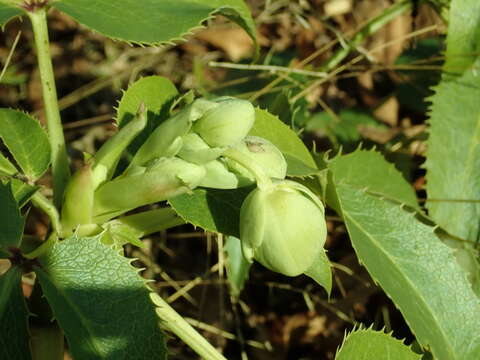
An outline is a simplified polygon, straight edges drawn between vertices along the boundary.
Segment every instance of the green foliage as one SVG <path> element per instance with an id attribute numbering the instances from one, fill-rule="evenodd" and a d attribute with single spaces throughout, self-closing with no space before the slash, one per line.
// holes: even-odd
<path id="1" fill-rule="evenodd" d="M 400 204 L 405 204 L 413 208 L 419 209 L 414 190 L 393 165 L 385 161 L 379 152 L 359 150 L 353 153 L 335 158 L 328 166 L 332 174 L 342 174 L 342 176 L 337 178 L 338 184 L 334 178 L 328 185 L 327 190 L 327 201 L 337 212 L 341 213 L 341 209 L 336 203 L 336 194 L 332 195 L 333 185 L 338 186 L 344 183 L 348 183 L 359 188 L 362 188 L 374 193 L 379 196 L 383 196 Z"/>
<path id="2" fill-rule="evenodd" d="M 157 76 L 150 76 L 139 79 L 126 90 L 118 106 L 116 120 L 121 129 L 134 118 L 142 102 L 147 110 L 147 124 L 142 132 L 138 135 L 129 148 L 130 152 L 133 153 L 142 145 L 154 129 L 163 121 L 170 116 L 170 107 L 175 99 L 178 95 L 178 91 L 171 81 L 163 77 Z"/>
<path id="3" fill-rule="evenodd" d="M 206 20 L 210 18 L 215 14 L 220 14 L 226 16 L 244 28 L 251 37 L 255 40 L 255 27 L 249 11 L 243 0 L 165 0 L 161 1 L 153 0 L 144 0 L 140 2 L 136 0 L 119 0 L 115 1 L 105 0 L 61 0 L 51 4 L 56 8 L 66 13 L 84 25 L 109 37 L 134 43 L 149 44 L 163 44 L 182 39 L 194 29 L 199 27 Z"/>
<path id="4" fill-rule="evenodd" d="M 48 138 L 46 133 L 39 123 L 39 122 L 23 112 L 9 109 L 0 109 L 0 137 L 26 176 L 33 180 L 38 179 L 47 169 L 50 163 L 50 147 Z"/>
<path id="5" fill-rule="evenodd" d="M 0 27 L 3 28 L 5 24 L 9 21 L 14 17 L 22 14 L 22 10 L 19 9 L 5 3 L 5 0 L 1 1 L 0 2 Z"/>
<path id="6" fill-rule="evenodd" d="M 333 189 L 337 204 L 342 213 L 354 248 L 360 260 L 366 267 L 372 277 L 393 300 L 404 316 L 420 344 L 431 349 L 434 355 L 440 359 L 474 360 L 480 358 L 480 338 L 477 319 L 480 315 L 480 300 L 474 293 L 465 273 L 458 265 L 451 249 L 442 243 L 434 233 L 434 229 L 422 223 L 398 204 L 398 200 L 408 204 L 411 200 L 399 172 L 381 170 L 387 168 L 387 163 L 377 155 L 372 154 L 363 159 L 365 152 L 358 152 L 351 155 L 336 158 L 328 165 L 333 183 L 329 184 Z M 363 167 L 364 173 L 360 179 L 358 173 L 349 169 Z M 382 178 L 379 183 L 378 177 L 381 172 Z"/>
<path id="7" fill-rule="evenodd" d="M 226 264 L 227 275 L 230 287 L 230 292 L 234 297 L 238 297 L 243 289 L 246 281 L 248 278 L 249 271 L 251 266 L 250 262 L 246 260 L 242 253 L 241 246 L 241 240 L 233 236 L 228 236 L 226 242 L 224 249 L 228 256 L 228 260 Z"/>
<path id="8" fill-rule="evenodd" d="M 323 287 L 330 297 L 332 286 L 332 276 L 331 265 L 326 253 L 327 252 L 323 249 L 319 252 L 319 256 L 315 259 L 313 263 L 310 267 L 304 274 L 316 281 L 319 285 Z"/>
<path id="9" fill-rule="evenodd" d="M 291 129 L 275 116 L 264 110 L 257 108 L 255 122 L 253 127 L 249 134 L 250 135 L 262 137 L 268 140 L 276 146 L 284 155 L 287 161 L 287 175 L 300 177 L 312 175 L 318 172 L 316 165 L 309 151 L 299 137 Z"/>
<path id="10" fill-rule="evenodd" d="M 370 114 L 354 109 L 349 109 L 345 110 L 341 110 L 338 115 L 338 118 L 335 119 L 326 112 L 315 113 L 308 121 L 305 126 L 306 131 L 325 133 L 331 140 L 333 144 L 353 144 L 357 143 L 362 139 L 361 132 L 362 129 L 371 128 L 380 129 L 378 130 L 386 129 L 385 125 L 381 124 Z"/>
<path id="11" fill-rule="evenodd" d="M 20 208 L 24 206 L 34 194 L 38 189 L 38 187 L 30 185 L 22 181 L 13 178 L 10 181 L 13 194 L 17 203 Z"/>
<path id="12" fill-rule="evenodd" d="M 195 189 L 192 193 L 182 195 L 169 199 L 168 202 L 174 209 L 185 221 L 209 231 L 240 237 L 239 226 L 240 209 L 243 201 L 252 190 L 252 186 L 233 190 L 203 189 Z"/>
<path id="13" fill-rule="evenodd" d="M 450 13 L 451 17 L 448 30 L 446 58 L 443 80 L 435 89 L 435 95 L 430 98 L 432 102 L 426 167 L 427 171 L 427 194 L 430 201 L 426 203 L 430 215 L 439 225 L 450 233 L 465 240 L 473 242 L 478 240 L 480 230 L 479 225 L 480 203 L 476 200 L 480 199 L 480 109 L 477 102 L 480 97 L 478 74 L 480 43 L 480 2 L 473 0 L 452 0 Z"/>
<path id="14" fill-rule="evenodd" d="M 4 184 L 0 180 L 0 255 L 7 253 L 9 247 L 19 247 L 21 241 L 25 219 L 22 216 L 12 191 L 10 183 Z"/>
<path id="15" fill-rule="evenodd" d="M 7 175 L 13 175 L 17 173 L 17 170 L 13 164 L 6 158 L 0 152 L 0 174 Z"/>
<path id="16" fill-rule="evenodd" d="M 335 360 L 368 360 L 372 359 L 383 360 L 417 360 L 421 359 L 421 355 L 416 354 L 400 341 L 385 333 L 380 331 L 375 331 L 371 329 L 356 329 L 347 335 L 341 347 L 337 353 Z"/>
<path id="17" fill-rule="evenodd" d="M 28 340 L 28 332 L 27 321 L 29 314 L 25 302 L 22 290 L 21 282 L 22 270 L 14 266 L 9 269 L 6 273 L 0 276 L 0 359 L 30 360 L 31 358 Z"/>
<path id="18" fill-rule="evenodd" d="M 120 255 L 114 248 L 102 244 L 100 236 L 88 238 L 79 238 L 73 236 L 63 241 L 58 242 L 44 255 L 38 259 L 40 264 L 35 270 L 45 295 L 54 313 L 55 317 L 66 335 L 73 357 L 77 359 L 145 359 L 149 358 L 164 359 L 166 352 L 163 333 L 159 329 L 154 308 L 149 297 L 150 290 L 146 287 L 145 282 L 138 274 L 138 270 L 132 267 L 129 260 Z"/>

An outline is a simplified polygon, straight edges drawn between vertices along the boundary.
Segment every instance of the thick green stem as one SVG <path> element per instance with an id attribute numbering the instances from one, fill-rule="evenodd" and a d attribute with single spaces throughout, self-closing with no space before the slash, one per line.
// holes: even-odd
<path id="1" fill-rule="evenodd" d="M 32 24 L 37 52 L 38 63 L 42 87 L 44 104 L 50 143 L 51 147 L 51 156 L 53 177 L 54 197 L 54 202 L 57 207 L 60 207 L 63 197 L 63 193 L 70 174 L 68 160 L 59 109 L 53 69 L 50 52 L 46 14 L 47 10 L 44 6 L 31 12 L 27 12 Z"/>
<path id="2" fill-rule="evenodd" d="M 265 173 L 262 168 L 258 166 L 256 162 L 246 155 L 239 151 L 233 148 L 229 148 L 221 155 L 232 160 L 236 162 L 244 167 L 255 177 L 258 187 L 262 189 L 268 187 L 272 185 L 272 181 Z"/>
<path id="3" fill-rule="evenodd" d="M 347 57 L 351 50 L 355 49 L 357 47 L 368 37 L 380 29 L 380 28 L 408 10 L 412 7 L 412 0 L 404 0 L 406 1 L 401 1 L 393 5 L 371 20 L 356 33 L 353 38 L 335 52 L 325 64 L 321 66 L 320 71 L 328 72 L 334 68 L 343 60 Z"/>
<path id="4" fill-rule="evenodd" d="M 153 293 L 151 295 L 152 300 L 157 307 L 156 311 L 161 320 L 161 326 L 174 333 L 198 354 L 202 359 L 209 360 L 226 360 L 226 358 L 221 354 L 202 336 L 180 315 L 166 302 L 161 297 Z"/>

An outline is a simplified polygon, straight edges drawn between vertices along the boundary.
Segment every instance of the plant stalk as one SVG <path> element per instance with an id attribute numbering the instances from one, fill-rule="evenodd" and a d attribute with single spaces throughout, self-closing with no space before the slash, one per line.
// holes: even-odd
<path id="1" fill-rule="evenodd" d="M 63 193 L 67 182 L 70 176 L 69 165 L 58 103 L 56 88 L 49 44 L 47 21 L 46 15 L 47 11 L 47 7 L 40 7 L 28 13 L 33 29 L 39 70 L 42 87 L 44 105 L 50 144 L 51 148 L 51 156 L 53 179 L 54 200 L 55 206 L 60 207 L 63 197 Z"/>
<path id="2" fill-rule="evenodd" d="M 37 191 L 32 197 L 31 199 L 34 206 L 42 210 L 49 216 L 51 223 L 52 229 L 55 233 L 60 234 L 62 230 L 60 219 L 60 216 L 56 208 L 47 198 Z"/>
<path id="3" fill-rule="evenodd" d="M 202 359 L 209 360 L 226 360 L 226 358 L 221 354 L 202 336 L 180 315 L 166 302 L 161 297 L 154 293 L 152 293 L 151 298 L 155 305 L 157 306 L 156 311 L 161 320 L 161 326 L 174 333 L 198 354 Z"/>

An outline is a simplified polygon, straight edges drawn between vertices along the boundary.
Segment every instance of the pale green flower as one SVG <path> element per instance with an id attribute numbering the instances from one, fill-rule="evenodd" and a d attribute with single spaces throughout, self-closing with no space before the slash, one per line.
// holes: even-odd
<path id="1" fill-rule="evenodd" d="M 296 276 L 309 271 L 322 255 L 327 233 L 323 203 L 306 187 L 293 181 L 283 180 L 274 183 L 262 189 L 258 188 L 252 191 L 245 200 L 241 208 L 240 223 L 240 231 L 243 255 L 250 261 L 255 260 L 272 270 L 288 276 Z"/>
<path id="2" fill-rule="evenodd" d="M 287 163 L 282 153 L 277 147 L 267 140 L 263 138 L 255 136 L 248 136 L 235 146 L 233 148 L 245 155 L 263 170 L 264 174 L 269 177 L 275 179 L 284 179 L 287 171 Z M 230 170 L 239 175 L 241 187 L 256 182 L 254 175 L 248 170 L 237 162 L 230 159 L 226 159 L 226 163 Z"/>
<path id="3" fill-rule="evenodd" d="M 253 106 L 249 101 L 232 98 L 221 98 L 216 100 L 218 105 L 207 110 L 200 119 L 195 122 L 193 127 L 193 131 L 200 135 L 207 144 L 213 147 L 222 147 L 234 145 L 243 139 L 249 132 L 253 125 L 255 118 L 255 111 Z"/>

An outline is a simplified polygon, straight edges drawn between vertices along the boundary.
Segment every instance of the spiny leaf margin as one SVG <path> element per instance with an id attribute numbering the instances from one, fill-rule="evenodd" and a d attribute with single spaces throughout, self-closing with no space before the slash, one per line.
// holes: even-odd
<path id="1" fill-rule="evenodd" d="M 131 261 L 120 255 L 117 250 L 102 243 L 102 234 L 94 237 L 79 237 L 75 235 L 60 242 L 55 243 L 48 253 L 38 259 L 40 265 L 34 268 L 43 290 L 58 322 L 65 333 L 74 358 L 89 359 L 138 359 L 153 358 L 164 359 L 166 355 L 164 336 L 159 327 L 154 307 L 149 297 L 150 291 L 136 269 L 131 266 Z"/>
<path id="2" fill-rule="evenodd" d="M 344 339 L 335 356 L 335 360 L 367 360 L 371 359 L 400 360 L 417 360 L 421 359 L 421 355 L 415 353 L 400 340 L 393 337 L 392 334 L 388 334 L 382 331 L 376 331 L 371 328 L 366 329 L 362 328 L 357 328 L 350 332 Z"/>
<path id="3" fill-rule="evenodd" d="M 257 49 L 255 25 L 249 11 L 243 0 L 164 0 L 160 2 L 156 0 L 144 0 L 140 3 L 135 0 L 118 0 L 114 2 L 107 0 L 63 0 L 54 2 L 52 6 L 66 13 L 84 25 L 106 36 L 116 40 L 126 41 L 133 44 L 150 45 L 172 44 L 177 41 L 181 41 L 195 30 L 204 26 L 200 25 L 218 14 L 224 15 L 245 29 L 254 42 Z M 115 21 L 109 24 L 108 20 Z"/>
<path id="4" fill-rule="evenodd" d="M 332 179 L 337 200 L 340 207 L 354 248 L 360 261 L 364 264 L 372 277 L 394 301 L 422 345 L 430 346 L 435 356 L 447 359 L 475 360 L 480 356 L 480 337 L 476 320 L 480 315 L 480 301 L 474 294 L 465 272 L 456 263 L 452 250 L 443 244 L 434 233 L 434 229 L 416 220 L 413 213 L 409 213 L 397 204 L 369 193 L 364 189 L 345 183 L 333 174 Z"/>

